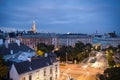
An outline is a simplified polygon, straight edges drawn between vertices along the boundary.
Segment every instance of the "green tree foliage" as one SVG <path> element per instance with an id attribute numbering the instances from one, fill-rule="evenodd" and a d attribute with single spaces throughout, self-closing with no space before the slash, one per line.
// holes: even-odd
<path id="1" fill-rule="evenodd" d="M 115 67 L 111 68 L 107 68 L 104 72 L 105 76 L 106 76 L 106 80 L 120 80 L 120 67 Z"/>
<path id="2" fill-rule="evenodd" d="M 0 80 L 3 80 L 4 77 L 7 76 L 8 72 L 8 68 L 7 68 L 6 64 L 2 58 L 2 56 L 0 56 Z"/>
<path id="3" fill-rule="evenodd" d="M 47 52 L 52 52 L 53 48 L 54 50 L 54 45 L 47 45 L 43 43 L 38 43 L 37 46 L 37 52 L 38 56 L 40 54 L 44 55 L 43 54 Z"/>
<path id="4" fill-rule="evenodd" d="M 67 46 L 62 46 L 57 53 L 59 53 L 56 55 L 59 55 L 60 59 L 61 62 L 65 62 L 66 60 L 66 56 L 69 56 L 65 54 L 67 53 Z"/>
<path id="5" fill-rule="evenodd" d="M 75 59 L 75 54 L 73 52 L 73 47 L 71 46 L 67 46 L 66 49 L 68 60 L 73 61 L 74 57 Z"/>
<path id="6" fill-rule="evenodd" d="M 92 46 L 92 44 L 88 43 L 86 43 L 85 48 L 86 53 L 87 52 L 91 52 Z"/>
<path id="7" fill-rule="evenodd" d="M 67 59 L 71 61 L 77 60 L 77 62 L 79 62 L 83 60 L 83 59 L 88 57 L 90 52 L 91 52 L 92 45 L 89 43 L 85 44 L 79 41 L 79 42 L 76 43 L 74 47 L 70 46 L 63 46 L 56 52 L 55 52 L 58 57 L 60 57 L 61 62 L 62 61 L 65 61 L 66 59 L 66 55 L 67 57 Z M 67 56 L 66 54 L 67 52 Z"/>
<path id="8" fill-rule="evenodd" d="M 77 61 L 79 62 L 83 60 L 88 57 L 89 57 L 89 53 L 91 52 L 92 45 L 89 43 L 87 43 L 85 44 L 79 41 L 79 42 L 76 43 L 74 48 L 73 53 L 75 53 L 77 57 Z"/>
<path id="9" fill-rule="evenodd" d="M 79 62 L 83 60 L 88 57 L 89 57 L 90 54 L 92 50 L 99 51 L 101 50 L 101 46 L 99 45 L 98 44 L 96 48 L 91 45 L 93 44 L 88 43 L 84 44 L 83 42 L 78 41 L 77 44 L 76 42 L 74 47 L 70 46 L 62 46 L 59 50 L 55 52 L 57 56 L 58 57 L 62 58 L 59 60 L 64 61 L 66 60 L 66 52 L 67 54 L 67 59 L 72 61 L 77 60 Z M 111 46 L 109 48 L 105 49 L 105 52 L 107 56 L 109 66 L 112 67 L 115 65 L 114 56 L 116 52 L 117 54 L 117 48 L 115 48 Z M 119 45 L 118 49 L 120 47 Z"/>
<path id="10" fill-rule="evenodd" d="M 116 49 L 111 46 L 108 48 L 107 48 L 105 52 L 107 56 L 108 64 L 111 68 L 112 67 L 115 65 L 114 56 L 116 52 Z"/>
<path id="11" fill-rule="evenodd" d="M 85 46 L 83 42 L 78 41 L 75 45 L 74 50 L 75 48 L 75 53 L 83 52 L 85 47 Z"/>

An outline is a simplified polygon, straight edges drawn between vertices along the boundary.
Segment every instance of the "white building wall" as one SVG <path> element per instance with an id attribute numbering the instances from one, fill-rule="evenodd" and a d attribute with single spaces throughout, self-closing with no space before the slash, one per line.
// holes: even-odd
<path id="1" fill-rule="evenodd" d="M 58 41 L 58 46 L 62 47 L 63 46 L 73 46 L 74 48 L 75 44 L 76 43 L 79 41 L 83 42 L 84 44 L 89 43 L 93 44 L 92 43 L 92 38 L 90 37 L 86 38 L 82 37 L 84 38 L 66 38 L 62 39 L 64 38 L 59 38 Z"/>
<path id="2" fill-rule="evenodd" d="M 19 76 L 14 65 L 12 65 L 9 75 L 10 75 L 10 79 L 15 80 L 19 80 Z"/>
<path id="3" fill-rule="evenodd" d="M 13 65 L 10 71 L 10 78 L 14 80 L 23 80 L 24 77 L 26 79 L 24 80 L 29 80 L 29 75 L 33 76 L 32 77 L 32 80 L 50 80 L 50 77 L 52 77 L 52 80 L 59 80 L 59 71 L 60 73 L 59 68 L 59 62 L 55 62 L 57 63 L 52 63 L 54 64 L 43 68 L 42 68 L 32 71 L 18 75 L 18 74 L 14 66 Z M 44 77 L 44 70 L 46 70 L 46 74 Z M 51 75 L 50 70 L 52 67 L 52 73 Z M 56 70 L 56 66 L 57 68 L 57 73 Z M 57 74 L 57 79 L 56 77 Z"/>
<path id="4" fill-rule="evenodd" d="M 52 43 L 55 47 L 56 49 L 57 47 L 57 42 L 58 44 L 57 39 L 58 38 L 52 38 Z"/>
<path id="5" fill-rule="evenodd" d="M 54 72 L 53 70 L 54 74 L 54 79 L 52 80 L 59 80 L 60 76 L 60 67 L 59 62 L 57 62 L 53 64 L 54 66 L 54 70 L 53 68 Z M 56 70 L 57 67 L 57 72 Z M 56 75 L 57 75 L 57 76 L 56 77 Z"/>

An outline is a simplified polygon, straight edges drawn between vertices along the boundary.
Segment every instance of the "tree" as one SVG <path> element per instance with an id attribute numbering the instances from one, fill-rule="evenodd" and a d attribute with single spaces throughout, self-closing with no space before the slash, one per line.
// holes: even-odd
<path id="1" fill-rule="evenodd" d="M 67 47 L 65 46 L 63 46 L 59 49 L 58 54 L 59 52 L 60 61 L 63 62 L 61 61 L 66 61 L 66 57 Z"/>
<path id="2" fill-rule="evenodd" d="M 73 53 L 73 47 L 71 46 L 67 46 L 66 48 L 67 56 L 68 60 L 72 60 L 72 62 L 74 57 L 75 57 Z"/>
<path id="3" fill-rule="evenodd" d="M 84 43 L 80 41 L 79 40 L 76 44 L 75 42 L 75 47 L 74 48 L 76 52 L 75 53 L 83 52 L 84 51 L 84 47 L 85 47 Z"/>
<path id="4" fill-rule="evenodd" d="M 108 62 L 109 67 L 114 67 L 115 63 L 116 64 L 114 60 L 115 50 L 111 45 L 110 47 L 105 50 L 107 51 L 105 51 Z"/>
<path id="5" fill-rule="evenodd" d="M 7 68 L 6 64 L 2 58 L 1 54 L 0 57 L 0 80 L 3 80 L 6 75 L 7 77 L 8 72 L 8 68 Z"/>
<path id="6" fill-rule="evenodd" d="M 54 49 L 54 45 L 47 45 L 47 51 L 50 52 Z"/>
<path id="7" fill-rule="evenodd" d="M 43 43 L 38 43 L 37 46 L 37 51 L 40 50 L 45 53 L 46 51 L 47 53 L 47 45 Z"/>
<path id="8" fill-rule="evenodd" d="M 44 43 L 38 43 L 37 46 L 37 54 L 40 55 L 44 55 L 44 53 L 46 53 L 49 52 L 47 53 L 52 52 L 53 48 L 54 50 L 54 45 L 47 45 Z"/>
<path id="9" fill-rule="evenodd" d="M 106 80 L 120 80 L 120 67 L 115 67 L 111 68 L 107 68 L 104 72 L 105 76 L 106 76 Z"/>
<path id="10" fill-rule="evenodd" d="M 88 43 L 86 43 L 85 48 L 85 52 L 89 52 L 90 53 L 91 52 L 92 44 Z"/>

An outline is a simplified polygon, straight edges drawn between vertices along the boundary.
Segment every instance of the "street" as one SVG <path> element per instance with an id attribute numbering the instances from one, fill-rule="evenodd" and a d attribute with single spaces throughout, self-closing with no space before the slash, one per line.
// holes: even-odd
<path id="1" fill-rule="evenodd" d="M 67 64 L 64 66 L 60 66 L 60 72 L 61 72 L 60 76 L 60 80 L 69 80 L 70 78 L 74 78 L 74 80 L 96 80 L 96 74 L 101 73 L 99 74 L 103 74 L 103 70 L 97 69 L 98 68 L 93 68 L 86 66 L 85 66 L 78 64 Z"/>

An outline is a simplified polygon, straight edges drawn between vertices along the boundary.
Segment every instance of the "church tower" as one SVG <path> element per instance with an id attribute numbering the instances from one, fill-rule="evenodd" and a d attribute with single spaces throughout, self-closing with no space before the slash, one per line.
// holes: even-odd
<path id="1" fill-rule="evenodd" d="M 36 26 L 35 21 L 33 21 L 32 28 L 33 33 L 36 33 Z"/>

